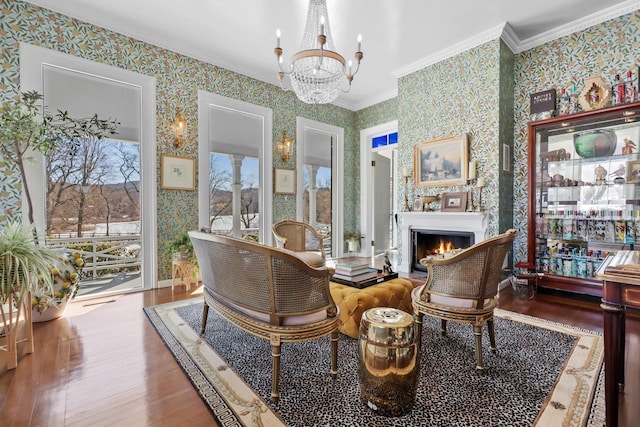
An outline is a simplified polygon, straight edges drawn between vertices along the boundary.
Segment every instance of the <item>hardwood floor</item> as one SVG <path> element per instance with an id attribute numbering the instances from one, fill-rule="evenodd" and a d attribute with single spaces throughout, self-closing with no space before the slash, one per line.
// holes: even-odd
<path id="1" fill-rule="evenodd" d="M 0 425 L 7 426 L 203 426 L 216 425 L 210 413 L 143 312 L 142 307 L 201 295 L 201 289 L 189 293 L 178 289 L 172 294 L 170 287 L 164 289 L 74 302 L 62 319 L 34 324 L 36 352 L 30 355 L 20 355 L 17 369 L 7 371 L 2 352 L 0 363 Z M 501 292 L 500 307 L 506 309 L 602 332 L 602 315 L 597 301 L 583 301 L 539 293 L 534 300 L 516 299 L 509 288 Z M 621 395 L 620 425 L 631 427 L 640 419 L 640 345 L 640 317 L 635 313 L 627 320 L 626 394 Z"/>

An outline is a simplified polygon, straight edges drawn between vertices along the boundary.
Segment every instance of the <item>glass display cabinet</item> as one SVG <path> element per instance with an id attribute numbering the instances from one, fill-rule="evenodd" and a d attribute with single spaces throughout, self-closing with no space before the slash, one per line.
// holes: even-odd
<path id="1" fill-rule="evenodd" d="M 636 244 L 640 247 L 640 156 L 637 151 L 640 144 L 640 103 L 633 103 L 528 123 L 529 204 L 528 209 L 528 261 L 535 264 L 538 271 L 545 273 L 538 286 L 598 296 L 602 296 L 602 283 L 593 274 L 607 256 L 623 249 L 633 249 Z"/>

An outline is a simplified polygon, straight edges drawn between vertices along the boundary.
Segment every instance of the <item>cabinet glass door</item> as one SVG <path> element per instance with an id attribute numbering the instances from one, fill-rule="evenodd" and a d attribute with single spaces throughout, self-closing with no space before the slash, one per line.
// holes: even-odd
<path id="1" fill-rule="evenodd" d="M 530 124 L 535 133 L 535 160 L 530 159 L 531 163 L 535 162 L 534 193 L 530 198 L 535 204 L 535 249 L 535 261 L 539 271 L 552 275 L 583 279 L 594 279 L 594 273 L 607 255 L 622 249 L 631 249 L 640 242 L 640 163 L 637 146 L 640 139 L 640 124 L 637 120 L 638 105 L 634 104 L 627 109 L 612 108 L 607 112 L 584 114 L 577 118 L 566 117 L 566 122 L 560 118 L 546 121 L 542 125 Z"/>

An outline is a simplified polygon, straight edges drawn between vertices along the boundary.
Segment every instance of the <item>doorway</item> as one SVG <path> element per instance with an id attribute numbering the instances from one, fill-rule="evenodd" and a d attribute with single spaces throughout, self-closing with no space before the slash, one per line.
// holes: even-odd
<path id="1" fill-rule="evenodd" d="M 36 46 L 20 43 L 21 92 L 34 90 L 44 95 L 44 103 L 50 111 L 65 110 L 73 117 L 91 117 L 94 113 L 101 117 L 117 118 L 119 122 L 116 139 L 82 142 L 75 153 L 64 153 L 64 147 L 54 150 L 46 159 L 39 153 L 33 153 L 34 162 L 30 162 L 27 180 L 44 184 L 32 186 L 31 196 L 34 202 L 34 221 L 39 229 L 48 231 L 47 244 L 65 246 L 85 256 L 84 277 L 80 297 L 93 297 L 98 294 L 119 293 L 157 287 L 156 210 L 156 174 L 148 171 L 156 171 L 155 104 L 155 79 L 130 71 Z M 94 165 L 98 159 L 100 166 L 94 173 L 79 173 L 71 162 L 84 166 Z M 70 186 L 63 192 L 58 191 L 63 183 Z M 116 205 L 125 207 L 118 211 Z M 69 210 L 64 204 L 73 206 Z"/>
<path id="2" fill-rule="evenodd" d="M 342 244 L 343 238 L 343 146 L 344 132 L 342 128 L 304 118 L 297 117 L 297 164 L 301 166 L 297 168 L 296 215 L 297 220 L 311 224 L 320 232 L 330 238 L 324 238 L 325 250 L 328 256 L 337 257 L 343 254 L 344 249 Z"/>
<path id="3" fill-rule="evenodd" d="M 363 256 L 374 256 L 393 251 L 397 248 L 397 213 L 399 209 L 397 202 L 398 198 L 399 180 L 397 150 L 398 139 L 397 134 L 397 120 L 377 126 L 362 130 L 360 139 L 361 161 L 361 233 L 364 237 Z"/>

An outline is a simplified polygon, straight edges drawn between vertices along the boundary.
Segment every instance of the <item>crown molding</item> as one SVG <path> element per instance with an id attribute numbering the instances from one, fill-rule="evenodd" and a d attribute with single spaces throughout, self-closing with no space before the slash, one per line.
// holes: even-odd
<path id="1" fill-rule="evenodd" d="M 504 28 L 507 24 L 504 22 L 475 36 L 462 41 L 438 52 L 423 59 L 391 72 L 394 77 L 400 78 L 432 65 L 481 45 L 487 42 L 495 39 L 501 36 Z"/>
<path id="2" fill-rule="evenodd" d="M 640 9 L 640 0 L 630 0 L 594 13 L 538 35 L 518 42 L 517 49 L 513 53 L 519 53 L 557 39 L 602 23 L 607 21 Z"/>
<path id="3" fill-rule="evenodd" d="M 397 83 L 394 89 L 386 92 L 380 93 L 373 97 L 369 97 L 361 102 L 353 105 L 353 111 L 359 111 L 363 109 L 394 98 L 398 96 L 397 87 Z"/>
<path id="4" fill-rule="evenodd" d="M 500 36 L 503 41 L 509 48 L 515 54 L 517 50 L 520 43 L 520 41 L 518 37 L 513 30 L 510 24 L 507 22 L 504 26 L 502 34 Z"/>

